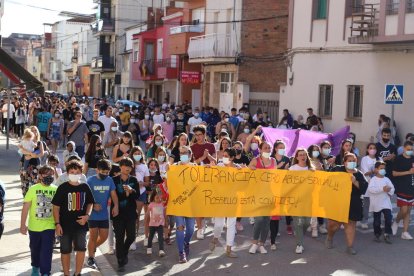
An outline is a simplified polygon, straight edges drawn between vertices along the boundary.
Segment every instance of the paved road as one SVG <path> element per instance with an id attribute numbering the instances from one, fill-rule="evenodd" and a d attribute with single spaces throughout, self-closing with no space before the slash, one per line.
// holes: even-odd
<path id="1" fill-rule="evenodd" d="M 414 242 L 401 240 L 398 236 L 393 238 L 393 244 L 377 243 L 373 241 L 372 229 L 358 231 L 356 238 L 355 247 L 358 251 L 357 256 L 350 256 L 345 253 L 346 248 L 343 231 L 339 232 L 334 240 L 335 248 L 330 250 L 325 249 L 323 244 L 324 236 L 314 239 L 307 234 L 304 244 L 305 248 L 304 254 L 298 255 L 294 253 L 295 245 L 294 237 L 286 235 L 284 221 L 281 222 L 281 235 L 278 239 L 278 251 L 270 251 L 269 245 L 267 246 L 269 253 L 264 255 L 260 254 L 253 255 L 247 254 L 252 234 L 252 226 L 248 224 L 248 219 L 243 219 L 245 230 L 237 235 L 235 251 L 240 255 L 238 259 L 230 259 L 225 256 L 223 247 L 218 247 L 212 254 L 208 249 L 208 244 L 211 238 L 211 224 L 207 231 L 206 239 L 201 241 L 193 240 L 191 244 L 191 256 L 189 262 L 185 264 L 178 264 L 178 256 L 175 244 L 166 247 L 167 256 L 161 259 L 155 254 L 159 251 L 155 242 L 153 249 L 154 253 L 151 257 L 146 255 L 142 240 L 142 233 L 138 240 L 138 247 L 136 251 L 130 253 L 130 261 L 127 267 L 127 271 L 122 275 L 188 275 L 196 273 L 203 275 L 252 275 L 256 274 L 265 275 L 391 275 L 414 275 Z M 20 235 L 18 231 L 21 206 L 21 194 L 19 188 L 19 179 L 17 173 L 17 156 L 15 151 L 5 151 L 5 141 L 4 136 L 0 136 L 0 179 L 6 184 L 8 196 L 6 211 L 6 227 L 5 234 L 0 242 L 0 275 L 30 275 L 30 260 L 27 237 Z M 101 255 L 99 251 L 98 262 L 101 268 L 100 272 L 84 269 L 82 273 L 87 273 L 99 275 L 117 275 L 113 268 L 117 269 L 114 255 Z M 53 270 L 54 275 L 60 275 L 59 253 L 54 254 Z M 99 250 L 105 254 L 108 250 L 106 243 Z M 409 232 L 414 233 L 412 225 Z"/>

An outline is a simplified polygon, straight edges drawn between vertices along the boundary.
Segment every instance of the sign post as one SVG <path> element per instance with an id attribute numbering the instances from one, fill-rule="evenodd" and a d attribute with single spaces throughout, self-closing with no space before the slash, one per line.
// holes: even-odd
<path id="1" fill-rule="evenodd" d="M 387 84 L 385 88 L 385 104 L 391 104 L 391 128 L 394 124 L 395 103 L 396 104 L 403 104 L 404 98 L 404 85 L 398 84 Z"/>

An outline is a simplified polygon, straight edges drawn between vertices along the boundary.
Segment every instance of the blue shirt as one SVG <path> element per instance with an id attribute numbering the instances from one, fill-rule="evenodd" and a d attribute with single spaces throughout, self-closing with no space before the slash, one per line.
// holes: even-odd
<path id="1" fill-rule="evenodd" d="M 115 190 L 115 185 L 111 177 L 108 177 L 104 180 L 99 179 L 97 176 L 92 176 L 87 179 L 87 183 L 90 187 L 95 200 L 95 204 L 100 204 L 102 208 L 100 211 L 93 210 L 90 217 L 90 220 L 99 220 L 97 221 L 109 220 L 109 216 L 107 206 L 108 200 L 110 197 L 110 193 Z"/>
<path id="2" fill-rule="evenodd" d="M 51 113 L 47 112 L 41 112 L 37 114 L 38 123 L 38 127 L 39 131 L 44 132 L 46 132 L 48 129 L 48 125 L 49 121 L 52 117 Z"/>
<path id="3" fill-rule="evenodd" d="M 234 116 L 230 116 L 229 120 L 232 125 L 236 128 L 239 122 L 238 116 L 236 115 Z"/>

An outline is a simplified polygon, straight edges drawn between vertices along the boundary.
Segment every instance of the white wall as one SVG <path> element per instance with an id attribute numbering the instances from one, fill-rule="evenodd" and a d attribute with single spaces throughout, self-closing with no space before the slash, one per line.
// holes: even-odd
<path id="1" fill-rule="evenodd" d="M 398 15 L 387 15 L 386 17 L 385 34 L 386 35 L 395 35 L 397 34 L 398 24 Z"/>
<path id="2" fill-rule="evenodd" d="M 414 34 L 414 13 L 408 13 L 410 14 L 406 14 L 405 23 L 405 33 L 408 34 Z"/>

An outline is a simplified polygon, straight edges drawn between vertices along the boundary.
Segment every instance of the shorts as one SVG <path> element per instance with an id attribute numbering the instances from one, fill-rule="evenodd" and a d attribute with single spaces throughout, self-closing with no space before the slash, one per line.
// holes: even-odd
<path id="1" fill-rule="evenodd" d="M 409 206 L 414 206 L 414 196 L 412 195 L 408 195 L 400 193 L 397 193 L 397 205 L 398 207 Z"/>
<path id="2" fill-rule="evenodd" d="M 142 203 L 147 204 L 147 200 L 148 196 L 147 197 L 147 192 L 143 192 L 145 193 L 140 194 L 137 200 L 137 201 L 144 202 Z"/>
<path id="3" fill-rule="evenodd" d="M 105 229 L 109 229 L 109 220 L 89 220 L 88 223 L 89 228 L 96 228 Z"/>
<path id="4" fill-rule="evenodd" d="M 60 134 L 60 133 L 53 132 L 50 138 L 54 140 L 60 140 L 61 139 Z"/>
<path id="5" fill-rule="evenodd" d="M 60 249 L 60 253 L 63 254 L 68 254 L 72 253 L 72 245 L 74 245 L 74 251 L 86 252 L 86 235 L 87 231 L 79 230 L 80 231 L 69 233 L 64 233 L 68 231 L 63 231 L 64 234 L 61 236 L 60 241 L 61 246 Z"/>

